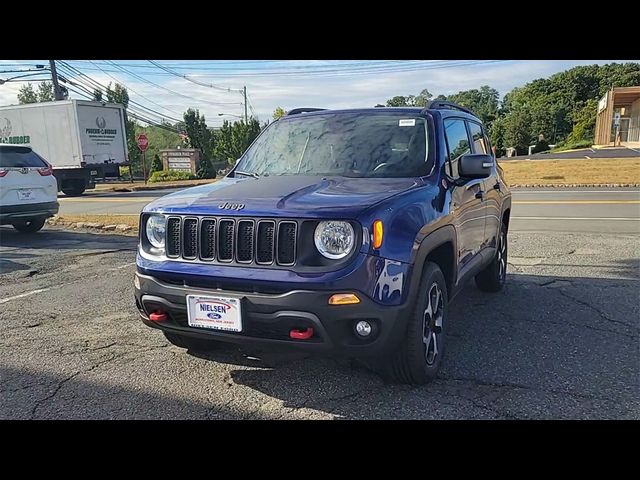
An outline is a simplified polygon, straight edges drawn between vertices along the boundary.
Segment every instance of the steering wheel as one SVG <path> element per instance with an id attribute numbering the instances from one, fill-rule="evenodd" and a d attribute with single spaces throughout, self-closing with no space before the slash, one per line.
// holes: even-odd
<path id="1" fill-rule="evenodd" d="M 375 167 L 373 171 L 375 172 L 376 171 L 380 168 L 387 165 L 387 162 L 384 162 L 380 164 Z"/>

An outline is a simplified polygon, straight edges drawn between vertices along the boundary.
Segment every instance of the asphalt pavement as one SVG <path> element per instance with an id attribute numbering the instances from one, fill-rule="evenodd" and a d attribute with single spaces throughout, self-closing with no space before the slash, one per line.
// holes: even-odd
<path id="1" fill-rule="evenodd" d="M 611 230 L 622 222 L 608 221 L 609 232 L 585 234 L 565 231 L 578 221 L 562 220 L 542 231 L 528 231 L 529 223 L 516 220 L 539 212 L 531 204 L 518 204 L 513 211 L 514 219 L 510 233 L 508 280 L 503 292 L 485 295 L 470 284 L 454 301 L 446 328 L 446 350 L 439 378 L 428 386 L 414 387 L 387 383 L 359 363 L 340 359 L 245 351 L 223 344 L 209 354 L 191 353 L 169 344 L 160 332 L 141 324 L 132 298 L 136 237 L 68 231 L 49 226 L 33 237 L 20 236 L 9 227 L 0 227 L 0 419 L 236 419 L 240 418 L 285 419 L 640 419 L 640 367 L 638 346 L 640 337 L 640 234 Z M 602 215 L 610 208 L 638 208 L 638 204 L 592 204 L 582 212 L 574 213 L 575 205 L 561 215 Z M 589 199 L 627 198 L 627 193 L 582 194 Z M 517 199 L 556 199 L 558 194 L 535 193 L 518 195 Z M 544 214 L 551 214 L 564 206 L 550 204 Z M 618 216 L 634 215 L 626 210 Z"/>

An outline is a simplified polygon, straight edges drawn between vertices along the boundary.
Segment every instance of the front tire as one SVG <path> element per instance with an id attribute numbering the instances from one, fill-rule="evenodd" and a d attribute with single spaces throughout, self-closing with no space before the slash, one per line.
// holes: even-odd
<path id="1" fill-rule="evenodd" d="M 14 228 L 18 231 L 22 233 L 34 233 L 42 229 L 45 223 L 46 219 L 42 218 L 41 219 L 37 219 L 24 221 L 15 223 L 12 224 Z"/>
<path id="2" fill-rule="evenodd" d="M 446 324 L 448 308 L 448 295 L 446 282 L 443 274 L 438 265 L 432 262 L 426 262 L 412 316 L 408 323 L 404 339 L 386 366 L 386 374 L 394 381 L 407 384 L 422 385 L 435 379 L 439 370 L 444 350 L 444 325 Z"/>
<path id="3" fill-rule="evenodd" d="M 477 287 L 484 292 L 497 292 L 502 289 L 506 281 L 507 259 L 507 228 L 503 223 L 498 240 L 496 254 L 490 264 L 483 270 L 475 276 L 475 280 Z"/>

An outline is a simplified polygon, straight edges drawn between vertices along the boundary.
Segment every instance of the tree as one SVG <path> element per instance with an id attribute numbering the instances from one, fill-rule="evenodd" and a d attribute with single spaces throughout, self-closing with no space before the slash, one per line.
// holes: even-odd
<path id="1" fill-rule="evenodd" d="M 196 173 L 199 178 L 205 179 L 209 179 L 216 178 L 216 170 L 211 159 L 207 157 L 201 157 L 198 171 Z"/>
<path id="2" fill-rule="evenodd" d="M 448 96 L 442 99 L 444 100 L 456 103 L 469 109 L 481 119 L 488 129 L 491 124 L 498 116 L 499 98 L 499 92 L 495 89 L 487 85 L 483 85 L 478 89 L 473 89 L 459 92 Z"/>
<path id="3" fill-rule="evenodd" d="M 512 111 L 504 120 L 504 145 L 510 147 L 515 147 L 519 155 L 520 154 L 524 154 L 528 151 L 528 147 L 532 139 L 531 126 L 531 116 L 526 109 L 518 109 L 520 110 Z"/>
<path id="4" fill-rule="evenodd" d="M 46 102 L 53 101 L 54 99 L 53 86 L 51 82 L 41 82 L 38 86 L 38 102 Z"/>
<path id="5" fill-rule="evenodd" d="M 416 96 L 412 95 L 404 96 L 396 96 L 386 101 L 386 106 L 389 107 L 413 106 L 424 107 L 428 101 L 432 98 L 432 94 L 426 89 L 424 89 Z"/>
<path id="6" fill-rule="evenodd" d="M 93 94 L 92 96 L 94 101 L 98 101 L 98 102 L 102 101 L 103 95 L 102 91 L 99 89 L 94 89 Z"/>
<path id="7" fill-rule="evenodd" d="M 190 108 L 183 114 L 184 122 L 184 126 L 188 140 L 188 147 L 199 149 L 201 152 L 202 158 L 208 158 L 210 155 L 214 144 L 212 132 L 207 126 L 205 116 L 200 114 L 199 111 Z"/>
<path id="8" fill-rule="evenodd" d="M 53 87 L 52 82 L 43 82 L 38 84 L 37 92 L 34 88 L 32 83 L 28 83 L 22 86 L 18 92 L 17 97 L 20 104 L 24 104 L 53 101 L 54 100 Z"/>
<path id="9" fill-rule="evenodd" d="M 233 164 L 244 152 L 258 135 L 264 126 L 261 126 L 257 119 L 250 117 L 248 124 L 241 121 L 237 121 L 232 124 L 228 121 L 224 121 L 222 126 L 216 133 L 216 142 L 213 156 L 217 162 L 229 164 Z"/>
<path id="10" fill-rule="evenodd" d="M 273 119 L 276 120 L 286 115 L 287 112 L 281 107 L 277 107 L 274 111 L 273 115 Z"/>
<path id="11" fill-rule="evenodd" d="M 117 82 L 112 89 L 112 83 L 110 82 L 106 90 L 106 94 L 107 102 L 119 104 L 123 106 L 125 110 L 125 130 L 127 141 L 127 145 L 129 160 L 132 166 L 136 163 L 136 172 L 138 173 L 142 172 L 141 164 L 142 160 L 142 156 L 137 146 L 136 135 L 136 121 L 128 119 L 127 111 L 129 100 L 128 90 Z M 130 171 L 133 176 L 133 167 Z M 138 162 L 134 161 L 139 158 Z"/>
<path id="12" fill-rule="evenodd" d="M 151 166 L 150 173 L 152 173 L 158 171 L 163 171 L 164 169 L 163 163 L 159 155 L 156 153 L 153 157 L 153 160 Z"/>
<path id="13" fill-rule="evenodd" d="M 18 92 L 17 97 L 20 104 L 24 104 L 37 103 L 38 99 L 37 95 L 31 83 L 26 83 L 25 85 L 21 86 Z"/>

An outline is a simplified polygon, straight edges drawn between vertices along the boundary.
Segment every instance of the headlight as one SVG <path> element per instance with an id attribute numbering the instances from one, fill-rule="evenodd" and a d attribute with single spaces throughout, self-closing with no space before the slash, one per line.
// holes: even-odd
<path id="1" fill-rule="evenodd" d="M 351 251 L 354 245 L 355 237 L 353 228 L 350 223 L 342 221 L 321 221 L 315 229 L 314 238 L 314 243 L 319 252 L 325 257 L 331 259 L 341 259 L 347 256 Z"/>
<path id="2" fill-rule="evenodd" d="M 165 235 L 166 217 L 162 215 L 152 215 L 147 219 L 146 226 L 146 234 L 147 238 L 152 246 L 158 248 L 164 248 L 165 242 Z"/>

